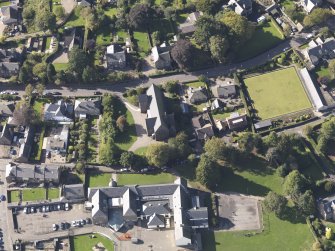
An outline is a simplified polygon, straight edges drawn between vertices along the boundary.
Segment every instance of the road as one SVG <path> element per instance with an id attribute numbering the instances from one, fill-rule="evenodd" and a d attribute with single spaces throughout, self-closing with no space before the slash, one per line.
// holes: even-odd
<path id="1" fill-rule="evenodd" d="M 152 84 L 159 84 L 171 80 L 177 80 L 181 82 L 184 82 L 197 80 L 199 75 L 204 75 L 208 77 L 214 77 L 223 76 L 238 70 L 248 69 L 256 67 L 264 64 L 275 56 L 281 53 L 284 49 L 289 48 L 291 39 L 287 39 L 280 44 L 266 52 L 263 53 L 258 56 L 243 62 L 226 65 L 222 65 L 204 70 L 187 73 L 182 73 L 174 75 L 157 78 L 139 79 L 127 81 L 120 83 L 110 84 L 112 83 L 100 83 L 85 85 L 64 86 L 60 87 L 55 85 L 48 85 L 47 90 L 51 92 L 56 91 L 60 92 L 64 96 L 88 96 L 93 95 L 94 91 L 100 91 L 104 93 L 108 93 L 112 92 L 119 95 L 123 93 L 128 89 L 138 86 L 149 86 Z M 0 87 L 0 91 L 8 90 L 11 91 L 18 91 L 20 95 L 24 95 L 24 85 L 16 85 L 3 83 Z"/>

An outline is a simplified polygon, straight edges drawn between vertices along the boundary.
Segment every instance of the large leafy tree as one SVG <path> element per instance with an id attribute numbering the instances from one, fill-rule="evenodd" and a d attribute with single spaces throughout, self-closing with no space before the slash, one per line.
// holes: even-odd
<path id="1" fill-rule="evenodd" d="M 23 103 L 23 104 L 15 108 L 13 115 L 13 120 L 16 124 L 24 126 L 28 126 L 36 123 L 37 121 L 37 117 L 35 112 L 33 108 L 27 104 L 25 103 Z"/>
<path id="2" fill-rule="evenodd" d="M 84 70 L 88 63 L 88 59 L 87 55 L 83 50 L 76 46 L 74 46 L 72 50 L 69 53 L 69 59 L 68 70 L 77 74 L 77 76 L 81 77 Z"/>
<path id="3" fill-rule="evenodd" d="M 215 60 L 221 63 L 224 63 L 226 60 L 226 55 L 230 45 L 228 39 L 218 35 L 216 35 L 211 37 L 210 38 L 210 44 L 209 48 L 212 55 Z"/>
<path id="4" fill-rule="evenodd" d="M 187 157 L 191 152 L 191 148 L 188 143 L 188 139 L 187 135 L 183 132 L 180 133 L 175 136 L 177 137 L 171 138 L 168 140 L 168 144 L 170 147 L 171 155 L 175 157 L 173 158 L 180 159 L 186 159 Z"/>
<path id="5" fill-rule="evenodd" d="M 136 161 L 136 157 L 134 153 L 130 151 L 128 152 L 124 152 L 121 154 L 119 162 L 122 166 L 127 167 L 131 167 L 131 168 L 135 165 Z"/>
<path id="6" fill-rule="evenodd" d="M 304 192 L 308 183 L 308 182 L 305 177 L 296 170 L 294 170 L 289 173 L 285 179 L 283 186 L 284 192 L 287 195 L 289 195 L 293 197 L 294 198 L 298 196 Z"/>
<path id="7" fill-rule="evenodd" d="M 142 28 L 146 29 L 148 28 L 153 16 L 153 11 L 148 5 L 144 4 L 136 4 L 131 8 L 129 13 L 128 16 L 128 22 L 130 26 L 136 29 Z"/>
<path id="8" fill-rule="evenodd" d="M 171 51 L 171 55 L 174 60 L 178 65 L 180 69 L 190 69 L 193 65 L 195 50 L 194 46 L 188 41 L 183 39 L 179 39 L 174 46 Z"/>
<path id="9" fill-rule="evenodd" d="M 314 196 L 311 190 L 307 190 L 307 191 L 297 198 L 296 203 L 298 207 L 301 211 L 307 215 L 310 215 L 315 213 L 316 211 L 316 204 Z"/>
<path id="10" fill-rule="evenodd" d="M 170 149 L 168 144 L 164 143 L 156 143 L 149 145 L 149 146 L 146 153 L 147 161 L 148 159 L 149 164 L 159 167 L 164 167 L 168 163 L 170 156 Z"/>
<path id="11" fill-rule="evenodd" d="M 217 185 L 220 180 L 220 170 L 218 165 L 217 162 L 208 157 L 207 155 L 203 154 L 200 160 L 196 169 L 196 177 L 199 182 L 203 185 L 209 188 L 213 188 Z"/>
<path id="12" fill-rule="evenodd" d="M 239 148 L 244 152 L 249 153 L 255 149 L 259 150 L 261 149 L 263 144 L 262 139 L 258 134 L 247 132 L 248 133 L 243 133 L 238 139 Z"/>
<path id="13" fill-rule="evenodd" d="M 232 46 L 236 48 L 251 38 L 254 32 L 255 28 L 253 24 L 249 22 L 247 18 L 243 17 L 232 11 L 225 11 L 219 13 L 216 18 L 220 21 L 228 28 L 230 36 L 231 41 L 235 42 L 230 44 L 232 45 Z"/>
<path id="14" fill-rule="evenodd" d="M 304 18 L 303 23 L 305 26 L 310 27 L 314 26 L 315 25 L 319 25 L 323 23 L 329 19 L 333 14 L 332 14 L 331 10 L 322 8 L 315 8 L 311 13 Z"/>
<path id="15" fill-rule="evenodd" d="M 201 11 L 207 14 L 213 14 L 219 10 L 221 6 L 220 5 L 221 1 L 215 0 L 200 0 L 196 1 L 196 9 L 199 11 Z"/>
<path id="16" fill-rule="evenodd" d="M 274 212 L 275 213 L 277 217 L 281 218 L 284 215 L 288 200 L 287 202 L 287 199 L 285 197 L 274 192 L 270 191 L 265 198 L 263 202 L 263 204 L 266 210 L 270 212 Z"/>

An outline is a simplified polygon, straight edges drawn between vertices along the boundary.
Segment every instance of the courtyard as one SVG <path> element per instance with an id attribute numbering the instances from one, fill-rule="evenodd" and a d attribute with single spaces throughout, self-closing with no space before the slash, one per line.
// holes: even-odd
<path id="1" fill-rule="evenodd" d="M 255 112 L 261 120 L 268 119 L 311 108 L 311 104 L 294 67 L 288 68 L 268 73 L 257 76 L 244 79 L 247 90 L 252 101 Z"/>
<path id="2" fill-rule="evenodd" d="M 256 230 L 261 228 L 260 216 L 259 214 L 258 199 L 252 196 L 246 196 L 235 193 L 233 194 L 217 194 L 218 196 L 220 228 L 224 230 L 229 230 L 233 231 L 240 230 Z"/>

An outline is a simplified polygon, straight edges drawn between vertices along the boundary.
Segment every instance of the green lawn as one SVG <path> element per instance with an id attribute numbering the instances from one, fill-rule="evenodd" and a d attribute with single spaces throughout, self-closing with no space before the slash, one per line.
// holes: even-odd
<path id="1" fill-rule="evenodd" d="M 55 68 L 56 72 L 60 72 L 61 70 L 65 70 L 63 71 L 67 70 L 68 66 L 68 64 L 66 63 L 53 63 L 53 64 Z"/>
<path id="2" fill-rule="evenodd" d="M 220 185 L 221 190 L 226 191 L 224 192 L 231 191 L 246 194 L 261 196 L 264 196 L 271 190 L 280 194 L 282 193 L 282 186 L 283 178 L 279 177 L 275 172 L 275 170 L 269 167 L 265 160 L 255 157 L 252 157 L 238 161 L 240 162 L 235 166 L 233 170 L 230 168 L 223 168 L 222 182 Z"/>
<path id="3" fill-rule="evenodd" d="M 59 198 L 59 188 L 49 188 L 48 191 L 48 199 L 55 199 Z"/>
<path id="4" fill-rule="evenodd" d="M 88 184 L 89 187 L 103 187 L 108 186 L 112 176 L 111 177 L 111 173 L 95 173 L 91 172 L 87 175 L 89 175 Z"/>
<path id="5" fill-rule="evenodd" d="M 45 131 L 45 127 L 43 124 L 39 129 L 38 127 L 39 132 L 38 130 L 39 134 L 40 132 L 38 142 L 35 142 L 37 143 L 33 145 L 33 147 L 30 158 L 33 160 L 38 161 L 42 160 L 41 159 L 42 150 L 44 137 Z M 37 136 L 36 133 L 38 132 L 35 132 L 35 137 Z"/>
<path id="6" fill-rule="evenodd" d="M 234 112 L 238 112 L 240 115 L 245 113 L 245 108 L 241 108 L 232 112 L 220 112 L 215 114 L 213 113 L 212 115 L 214 119 L 222 120 L 227 118 Z"/>
<path id="7" fill-rule="evenodd" d="M 202 87 L 206 87 L 206 84 L 204 82 L 196 81 L 195 82 L 185 83 L 186 86 L 195 88 Z"/>
<path id="8" fill-rule="evenodd" d="M 102 26 L 96 33 L 97 35 L 96 40 L 96 44 L 99 45 L 110 45 L 112 41 L 112 36 L 111 29 L 107 26 Z"/>
<path id="9" fill-rule="evenodd" d="M 114 250 L 114 246 L 113 241 L 112 241 L 105 237 L 101 235 L 95 233 L 93 234 L 80 235 L 78 236 L 70 237 L 70 241 L 71 251 L 91 251 L 96 244 L 101 243 L 102 243 L 105 248 L 106 251 L 112 251 Z M 94 237 L 96 238 L 91 238 L 92 235 L 96 236 Z"/>
<path id="10" fill-rule="evenodd" d="M 11 190 L 13 191 L 8 191 L 8 198 L 7 198 L 9 203 L 15 202 L 19 202 L 19 197 L 20 191 L 18 190 Z"/>
<path id="11" fill-rule="evenodd" d="M 78 11 L 74 10 L 68 20 L 64 25 L 64 27 L 72 27 L 85 26 L 85 20 L 83 16 L 81 15 L 79 14 L 81 13 L 75 13 Z"/>
<path id="12" fill-rule="evenodd" d="M 121 114 L 125 114 L 127 122 L 127 125 L 123 133 L 118 133 L 115 139 L 115 144 L 121 149 L 126 151 L 127 150 L 132 146 L 135 141 L 136 141 L 137 137 L 134 119 L 131 113 L 119 99 L 117 102 L 117 107 L 115 107 L 116 111 L 121 115 Z"/>
<path id="13" fill-rule="evenodd" d="M 142 147 L 137 149 L 133 152 L 136 154 L 141 156 L 145 156 L 146 154 L 147 148 L 149 147 Z"/>
<path id="14" fill-rule="evenodd" d="M 142 56 L 144 57 L 149 52 L 151 48 L 150 47 L 149 39 L 148 38 L 148 34 L 145 32 L 141 32 L 135 31 L 133 35 L 136 42 L 138 46 L 138 50 L 141 55 Z"/>
<path id="15" fill-rule="evenodd" d="M 291 68 L 280 70 L 250 78 L 244 80 L 246 86 L 249 94 L 254 103 L 254 107 L 257 111 L 259 117 L 263 120 L 290 113 L 306 109 L 311 107 L 311 104 L 305 92 L 294 67 Z"/>
<path id="16" fill-rule="evenodd" d="M 173 183 L 176 177 L 168 173 L 161 173 L 159 174 L 118 174 L 117 179 L 117 180 L 118 185 L 134 185 L 136 184 L 141 185 L 162 184 Z"/>
<path id="17" fill-rule="evenodd" d="M 45 102 L 43 100 L 39 100 L 37 99 L 34 101 L 33 108 L 37 116 L 41 119 L 42 119 L 44 107 Z"/>
<path id="18" fill-rule="evenodd" d="M 2 2 L 1 0 L 0 5 L 0 7 L 2 7 L 11 5 L 11 2 L 10 1 Z"/>
<path id="19" fill-rule="evenodd" d="M 272 22 L 265 22 L 265 23 L 257 27 L 254 33 L 252 38 L 248 41 L 242 47 L 238 49 L 237 54 L 237 61 L 243 61 L 250 58 L 257 56 L 261 53 L 266 51 L 280 43 L 284 38 L 282 33 L 278 30 Z"/>
<path id="20" fill-rule="evenodd" d="M 248 232 L 216 232 L 213 234 L 204 235 L 203 240 L 204 250 L 209 251 L 225 251 L 223 250 L 232 251 L 266 251 L 270 250 L 274 251 L 291 250 L 311 250 L 312 243 L 315 241 L 306 223 L 297 223 L 279 219 L 273 214 L 265 214 L 264 217 L 265 231 L 259 234 L 248 236 L 244 234 Z"/>
<path id="21" fill-rule="evenodd" d="M 34 201 L 45 200 L 46 198 L 46 189 L 44 188 L 32 188 L 28 189 L 23 189 L 22 192 L 22 200 L 25 201 Z"/>
<path id="22" fill-rule="evenodd" d="M 45 49 L 48 50 L 50 46 L 51 41 L 51 37 L 47 37 L 46 40 L 46 45 Z"/>
<path id="23" fill-rule="evenodd" d="M 106 16 L 110 17 L 111 18 L 117 14 L 118 10 L 117 8 L 110 8 L 104 12 Z"/>

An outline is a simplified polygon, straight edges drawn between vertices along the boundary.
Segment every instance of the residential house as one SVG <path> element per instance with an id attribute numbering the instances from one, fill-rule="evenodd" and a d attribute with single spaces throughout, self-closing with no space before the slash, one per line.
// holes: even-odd
<path id="1" fill-rule="evenodd" d="M 63 42 L 61 43 L 66 52 L 67 52 L 71 51 L 74 46 L 76 46 L 80 48 L 82 48 L 83 44 L 83 32 L 82 28 L 78 27 L 74 27 L 66 31 L 66 33 L 63 39 Z"/>
<path id="2" fill-rule="evenodd" d="M 227 8 L 228 8 L 235 12 L 236 13 L 242 16 L 247 16 L 251 14 L 252 14 L 252 0 L 229 0 L 228 4 L 225 6 L 222 7 Z"/>
<path id="3" fill-rule="evenodd" d="M 9 78 L 13 76 L 17 76 L 19 72 L 20 65 L 21 59 L 21 53 L 20 53 L 15 49 L 0 49 L 0 78 Z"/>
<path id="4" fill-rule="evenodd" d="M 12 117 L 13 115 L 13 113 L 15 109 L 15 104 L 13 103 L 9 103 L 10 102 L 6 103 L 0 103 L 0 117 L 6 117 L 4 118 Z"/>
<path id="5" fill-rule="evenodd" d="M 50 182 L 55 184 L 59 184 L 60 174 L 60 170 L 59 166 L 51 165 L 40 165 L 22 164 L 10 163 L 6 165 L 6 181 L 9 183 L 16 182 L 39 183 L 48 183 Z"/>
<path id="6" fill-rule="evenodd" d="M 73 117 L 74 109 L 73 104 L 65 102 L 64 100 L 60 100 L 56 103 L 50 103 L 45 105 L 44 110 L 44 120 L 47 121 L 52 121 L 57 122 L 63 124 L 68 124 L 73 122 Z"/>
<path id="7" fill-rule="evenodd" d="M 17 157 L 14 159 L 18 162 L 27 163 L 29 160 L 32 150 L 34 143 L 34 129 L 31 127 L 26 127 L 24 133 L 24 137 L 19 139 L 18 141 L 19 145 L 19 151 Z"/>
<path id="8" fill-rule="evenodd" d="M 4 6 L 0 8 L 0 21 L 3 25 L 8 26 L 17 25 L 18 23 L 18 7 L 15 5 L 11 5 L 7 6 Z"/>
<path id="9" fill-rule="evenodd" d="M 224 98 L 235 97 L 237 93 L 236 83 L 232 79 L 222 80 L 218 79 L 216 82 L 216 86 L 215 84 L 212 88 L 211 87 L 213 95 L 218 98 Z"/>
<path id="10" fill-rule="evenodd" d="M 142 113 L 147 113 L 146 123 L 147 133 L 150 136 L 154 139 L 158 141 L 166 140 L 171 136 L 175 135 L 176 131 L 175 127 L 174 114 L 167 114 L 165 106 L 165 98 L 163 93 L 161 89 L 157 86 L 153 84 L 149 88 L 146 92 L 146 94 L 139 95 L 139 103 L 140 109 Z"/>
<path id="11" fill-rule="evenodd" d="M 164 42 L 162 45 L 158 46 L 154 46 L 152 49 L 152 54 L 151 52 L 153 62 L 156 69 L 164 70 L 165 69 L 170 69 L 171 67 L 172 60 L 170 54 L 170 46 L 167 46 Z"/>
<path id="12" fill-rule="evenodd" d="M 75 102 L 74 109 L 74 113 L 76 118 L 84 119 L 88 117 L 89 116 L 94 117 L 98 117 L 101 113 L 101 100 L 97 98 L 93 99 L 76 99 Z"/>
<path id="13" fill-rule="evenodd" d="M 227 119 L 226 117 L 226 122 L 230 130 L 235 130 L 244 129 L 248 124 L 247 117 L 246 113 L 245 113 L 241 115 L 237 112 L 235 112 L 231 114 L 230 115 Z"/>
<path id="14" fill-rule="evenodd" d="M 14 130 L 13 126 L 12 126 L 7 123 L 6 124 L 1 126 L 0 143 L 0 145 L 8 145 L 8 146 L 12 144 L 13 139 L 14 135 Z"/>
<path id="15" fill-rule="evenodd" d="M 313 12 L 311 11 L 314 10 L 314 9 L 322 4 L 322 0 L 301 0 L 301 5 L 307 13 Z"/>
<path id="16" fill-rule="evenodd" d="M 205 87 L 200 87 L 196 88 L 190 87 L 187 90 L 187 95 L 189 102 L 193 104 L 206 102 L 208 100 L 207 91 Z"/>
<path id="17" fill-rule="evenodd" d="M 69 185 L 64 185 L 63 190 L 63 197 L 62 201 L 67 200 L 67 201 L 76 202 L 84 201 L 85 199 L 85 191 L 84 184 L 73 184 Z"/>
<path id="18" fill-rule="evenodd" d="M 195 131 L 196 136 L 198 140 L 203 141 L 211 138 L 214 136 L 213 123 L 213 122 L 209 114 L 208 113 L 204 113 L 200 115 L 193 118 L 192 119 L 192 124 Z"/>
<path id="19" fill-rule="evenodd" d="M 187 181 L 179 177 L 174 183 L 170 184 L 144 185 L 139 185 L 116 187 L 89 188 L 88 193 L 88 199 L 92 204 L 92 218 L 93 224 L 112 227 L 117 231 L 123 224 L 134 224 L 139 221 L 149 229 L 162 229 L 174 227 L 174 237 L 175 245 L 180 248 L 189 248 L 201 250 L 201 247 L 196 247 L 193 239 L 197 229 L 208 229 L 208 211 L 206 207 L 202 207 L 199 198 L 198 191 L 187 187 Z"/>
<path id="20" fill-rule="evenodd" d="M 309 44 L 311 45 L 307 48 L 307 49 L 303 51 L 303 53 L 310 64 L 309 68 L 313 69 L 314 68 L 323 60 L 329 60 L 335 58 L 335 38 L 333 37 L 331 38 L 327 38 L 324 42 L 320 39 Z"/>
<path id="21" fill-rule="evenodd" d="M 116 44 L 112 44 L 108 46 L 106 50 L 106 56 L 107 68 L 110 69 L 124 69 L 126 66 L 126 53 L 125 51 L 120 45 Z"/>
<path id="22" fill-rule="evenodd" d="M 185 22 L 181 24 L 180 24 L 178 28 L 180 33 L 185 35 L 187 34 L 191 34 L 195 32 L 196 28 L 195 23 L 196 25 L 196 21 L 200 18 L 199 17 L 203 15 L 203 13 L 198 11 L 197 11 L 188 15 L 188 16 Z"/>
<path id="23" fill-rule="evenodd" d="M 77 5 L 78 3 L 78 6 L 84 7 L 88 7 L 91 8 L 93 5 L 91 1 L 89 0 L 80 0 L 82 1 L 78 1 Z"/>
<path id="24" fill-rule="evenodd" d="M 46 149 L 46 163 L 66 163 L 66 156 L 68 143 L 69 135 L 69 126 L 67 125 L 62 125 L 58 126 L 54 126 L 52 129 L 51 136 L 47 137 L 45 137 L 46 146 L 45 151 Z"/>
<path id="25" fill-rule="evenodd" d="M 335 197 L 333 196 L 331 197 L 329 197 L 322 200 L 318 203 L 318 207 L 320 214 L 323 218 L 325 220 L 335 220 Z"/>

